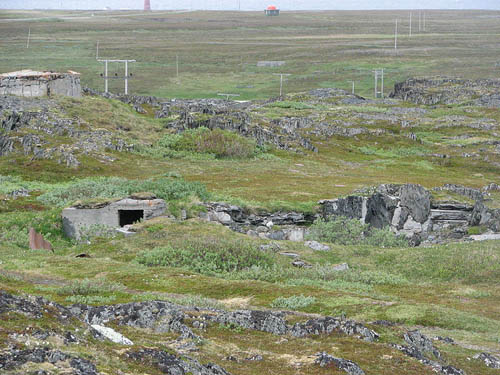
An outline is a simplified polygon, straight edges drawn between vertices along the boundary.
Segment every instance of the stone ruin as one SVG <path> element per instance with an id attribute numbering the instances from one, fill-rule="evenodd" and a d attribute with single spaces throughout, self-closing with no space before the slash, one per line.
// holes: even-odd
<path id="1" fill-rule="evenodd" d="M 26 97 L 35 97 L 57 95 L 61 95 L 75 97 L 81 97 L 80 73 L 69 71 L 67 73 L 43 72 L 28 70 L 22 70 L 20 71 L 0 74 L 0 95 L 14 95 Z"/>
<path id="2" fill-rule="evenodd" d="M 98 203 L 85 203 L 77 202 L 71 207 L 67 208 L 62 211 L 63 228 L 66 235 L 71 238 L 79 240 L 91 231 L 116 230 L 126 235 L 132 233 L 128 231 L 130 225 L 143 220 L 148 220 L 165 214 L 166 208 L 165 200 L 157 199 L 154 195 L 141 193 L 123 199 Z"/>

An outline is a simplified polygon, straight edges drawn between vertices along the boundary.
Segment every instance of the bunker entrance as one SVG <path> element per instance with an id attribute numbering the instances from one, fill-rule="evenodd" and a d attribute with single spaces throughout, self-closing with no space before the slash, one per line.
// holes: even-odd
<path id="1" fill-rule="evenodd" d="M 143 219 L 144 215 L 144 210 L 118 210 L 119 218 L 119 223 L 120 227 L 122 227 L 129 224 L 133 224 Z"/>

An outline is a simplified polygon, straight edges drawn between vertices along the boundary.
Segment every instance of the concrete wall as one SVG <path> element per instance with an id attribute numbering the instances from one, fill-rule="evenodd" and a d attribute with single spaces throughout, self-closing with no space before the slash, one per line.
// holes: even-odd
<path id="1" fill-rule="evenodd" d="M 80 239 L 82 234 L 90 228 L 97 225 L 112 228 L 119 228 L 119 210 L 144 210 L 144 221 L 165 214 L 166 209 L 166 205 L 165 201 L 160 199 L 148 200 L 123 199 L 100 208 L 75 208 L 73 207 L 64 209 L 62 213 L 63 228 L 67 236 L 71 238 Z"/>
<path id="2" fill-rule="evenodd" d="M 80 78 L 78 75 L 70 74 L 59 74 L 61 75 L 46 77 L 9 77 L 0 79 L 0 95 L 14 95 L 28 97 L 32 97 L 56 95 L 62 95 L 76 97 L 81 97 L 81 89 Z"/>

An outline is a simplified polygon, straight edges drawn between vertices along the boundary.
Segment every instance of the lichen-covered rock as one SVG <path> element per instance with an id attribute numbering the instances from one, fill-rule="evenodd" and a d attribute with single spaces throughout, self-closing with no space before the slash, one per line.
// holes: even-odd
<path id="1" fill-rule="evenodd" d="M 448 364 L 444 363 L 441 353 L 434 347 L 431 340 L 417 330 L 407 332 L 403 337 L 408 344 L 407 346 L 401 345 L 391 345 L 407 355 L 416 359 L 423 364 L 432 368 L 436 372 L 448 375 L 465 375 L 464 371 Z M 426 356 L 426 354 L 432 354 L 436 359 L 431 359 Z"/>
<path id="2" fill-rule="evenodd" d="M 490 354 L 486 353 L 481 353 L 477 354 L 472 358 L 477 359 L 483 361 L 486 366 L 490 368 L 496 369 L 500 369 L 500 358 L 494 356 Z"/>
<path id="3" fill-rule="evenodd" d="M 149 364 L 159 369 L 162 373 L 172 375 L 186 375 L 190 374 L 195 375 L 231 375 L 220 366 L 211 363 L 204 365 L 193 359 L 187 357 L 182 359 L 174 355 L 161 350 L 151 349 L 139 349 L 141 350 L 128 352 L 126 354 L 127 357 L 136 361 Z"/>
<path id="4" fill-rule="evenodd" d="M 287 333 L 287 325 L 282 313 L 264 311 L 244 310 L 240 310 L 232 312 L 224 312 L 216 316 L 213 320 L 221 324 L 228 325 L 236 325 L 246 329 L 268 332 L 277 335 L 283 335 Z"/>
<path id="5" fill-rule="evenodd" d="M 180 333 L 182 338 L 199 338 L 184 323 L 185 315 L 180 306 L 168 302 L 160 301 L 148 301 L 146 302 L 139 302 L 95 307 L 77 304 L 71 307 L 71 311 L 76 315 L 80 316 L 88 323 L 101 325 L 111 321 L 115 322 L 120 325 L 126 325 L 139 328 L 148 328 L 160 333 L 163 332 L 175 332 Z"/>
<path id="6" fill-rule="evenodd" d="M 379 336 L 376 332 L 353 320 L 347 320 L 331 317 L 322 317 L 324 318 L 311 319 L 303 323 L 297 323 L 289 328 L 289 333 L 294 336 L 299 337 L 304 337 L 310 335 L 330 334 L 335 331 L 337 332 L 341 332 L 347 335 L 358 335 L 365 340 L 371 342 L 378 340 Z"/>
<path id="7" fill-rule="evenodd" d="M 348 374 L 353 375 L 365 375 L 364 371 L 355 363 L 349 360 L 344 359 L 331 356 L 325 352 L 321 352 L 316 354 L 316 358 L 315 363 L 322 367 L 326 367 L 330 365 L 334 365 L 337 368 L 344 371 Z"/>
<path id="8" fill-rule="evenodd" d="M 27 349 L 10 348 L 7 352 L 0 352 L 0 372 L 10 370 L 14 370 L 29 362 L 42 364 L 45 363 L 57 364 L 60 362 L 64 362 L 69 360 L 69 365 L 73 370 L 73 374 L 78 375 L 97 375 L 98 373 L 95 365 L 91 362 L 85 359 L 67 354 L 60 351 L 51 349 L 47 347 L 39 348 Z"/>

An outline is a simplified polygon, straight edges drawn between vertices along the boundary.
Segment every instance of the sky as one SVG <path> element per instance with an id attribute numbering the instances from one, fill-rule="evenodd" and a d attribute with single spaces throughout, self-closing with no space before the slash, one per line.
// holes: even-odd
<path id="1" fill-rule="evenodd" d="M 337 9 L 493 9 L 500 10 L 500 0 L 352 0 L 348 1 L 332 0 L 151 0 L 152 10 L 173 9 L 209 9 L 232 10 L 238 9 L 245 10 L 261 10 L 272 3 L 283 10 L 289 9 L 306 10 Z M 103 9 L 107 7 L 114 9 L 142 9 L 144 0 L 0 0 L 0 9 Z"/>

